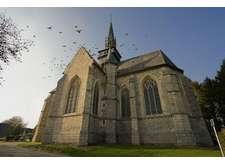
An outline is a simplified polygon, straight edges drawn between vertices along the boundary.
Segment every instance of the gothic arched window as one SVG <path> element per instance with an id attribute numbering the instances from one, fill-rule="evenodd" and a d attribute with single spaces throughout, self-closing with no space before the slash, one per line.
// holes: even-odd
<path id="1" fill-rule="evenodd" d="M 157 86 L 155 82 L 149 79 L 147 79 L 144 83 L 144 92 L 145 108 L 146 114 L 149 115 L 158 114 L 162 112 L 161 109 L 160 100 L 158 92 L 158 90 Z"/>
<path id="2" fill-rule="evenodd" d="M 80 79 L 77 77 L 73 79 L 72 79 L 70 87 L 68 96 L 67 100 L 67 104 L 65 113 L 72 113 L 76 111 L 76 107 L 78 98 L 80 83 Z"/>
<path id="3" fill-rule="evenodd" d="M 130 103 L 129 92 L 127 88 L 123 88 L 121 91 L 121 108 L 122 114 L 121 112 L 122 117 L 130 117 Z"/>
<path id="4" fill-rule="evenodd" d="M 99 86 L 97 82 L 95 85 L 94 91 L 93 104 L 93 114 L 97 115 L 98 114 L 98 110 L 99 98 Z"/>

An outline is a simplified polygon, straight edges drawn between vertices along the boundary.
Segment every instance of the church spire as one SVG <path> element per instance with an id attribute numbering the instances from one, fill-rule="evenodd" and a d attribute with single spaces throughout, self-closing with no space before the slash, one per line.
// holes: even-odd
<path id="1" fill-rule="evenodd" d="M 110 22 L 109 31 L 108 35 L 105 41 L 105 48 L 116 48 L 116 39 L 115 39 L 113 30 L 112 19 Z"/>
<path id="2" fill-rule="evenodd" d="M 114 35 L 112 21 L 110 21 L 110 23 L 108 35 L 106 38 L 105 43 L 105 47 L 104 49 L 99 51 L 98 59 L 100 64 L 102 64 L 100 65 L 108 63 L 115 64 L 117 65 L 120 62 L 121 56 L 118 51 L 116 47 L 116 40 Z"/>

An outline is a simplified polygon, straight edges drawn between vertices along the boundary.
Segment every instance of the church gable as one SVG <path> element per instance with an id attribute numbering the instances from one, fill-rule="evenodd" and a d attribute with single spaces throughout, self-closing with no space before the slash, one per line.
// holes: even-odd
<path id="1" fill-rule="evenodd" d="M 64 74 L 72 74 L 78 71 L 80 72 L 81 71 L 88 70 L 88 66 L 90 66 L 94 63 L 95 63 L 93 58 L 90 56 L 88 52 L 85 48 L 81 47 L 78 51 L 74 56 L 73 58 L 66 68 L 64 72 Z"/>

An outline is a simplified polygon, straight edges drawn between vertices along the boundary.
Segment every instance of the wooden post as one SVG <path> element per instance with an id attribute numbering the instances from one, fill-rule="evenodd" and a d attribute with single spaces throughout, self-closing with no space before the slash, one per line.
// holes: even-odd
<path id="1" fill-rule="evenodd" d="M 221 152 L 222 157 L 224 157 L 224 155 L 223 150 L 218 137 L 215 127 L 215 124 L 213 119 L 210 119 L 210 123 L 213 128 L 217 141 Z"/>

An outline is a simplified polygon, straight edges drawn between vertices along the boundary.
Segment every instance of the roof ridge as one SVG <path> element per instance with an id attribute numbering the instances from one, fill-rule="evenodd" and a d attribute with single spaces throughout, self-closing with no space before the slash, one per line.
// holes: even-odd
<path id="1" fill-rule="evenodd" d="M 169 66 L 169 67 L 179 71 L 183 73 L 183 70 L 177 67 L 161 49 L 159 49 L 155 50 L 155 51 L 138 56 L 122 61 L 119 66 L 119 71 L 120 73 L 124 72 L 128 72 L 128 68 L 130 70 L 129 73 L 131 70 L 136 71 L 141 69 L 145 69 L 142 67 L 153 67 L 165 65 L 163 66 Z M 132 61 L 134 61 L 136 60 L 137 62 L 132 63 Z M 142 65 L 146 64 L 146 66 L 144 66 Z M 140 66 L 141 64 L 142 66 Z M 154 60 L 155 59 L 157 60 Z"/>
<path id="2" fill-rule="evenodd" d="M 124 64 L 123 63 L 137 58 L 149 55 L 154 53 L 159 52 L 161 53 L 161 49 L 157 49 L 151 52 L 145 53 L 144 54 L 135 56 L 125 60 L 121 61 L 120 64 Z"/>

